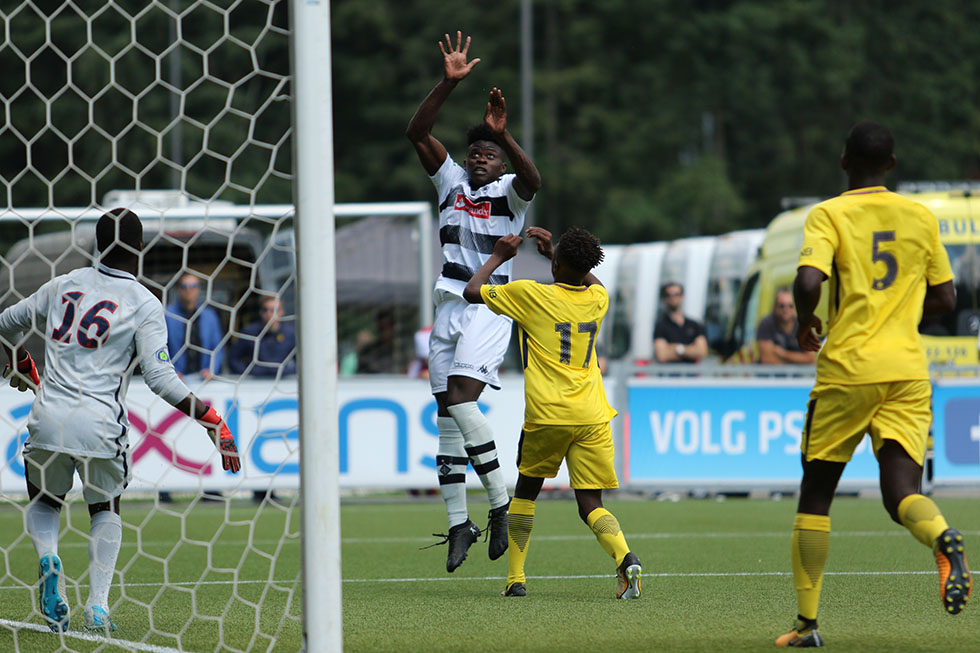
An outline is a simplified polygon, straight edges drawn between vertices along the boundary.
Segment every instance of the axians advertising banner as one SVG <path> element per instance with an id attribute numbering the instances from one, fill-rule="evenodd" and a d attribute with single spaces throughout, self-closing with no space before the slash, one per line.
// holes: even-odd
<path id="1" fill-rule="evenodd" d="M 133 378 L 126 404 L 131 425 L 127 458 L 133 476 L 129 488 L 139 491 L 190 491 L 244 489 L 294 489 L 299 487 L 299 445 L 297 380 L 245 380 L 237 384 L 216 380 L 192 385 L 192 391 L 219 411 L 235 435 L 244 470 L 236 476 L 222 470 L 221 461 L 203 428 L 151 393 L 138 376 Z M 353 489 L 429 489 L 438 487 L 435 460 L 438 450 L 436 405 L 426 380 L 386 377 L 343 379 L 338 384 L 338 440 L 340 486 Z M 507 483 L 512 487 L 517 481 L 516 454 L 524 415 L 523 380 L 518 374 L 502 378 L 502 391 L 485 390 L 479 402 L 494 432 L 498 455 Z M 26 425 L 33 395 L 0 387 L 0 451 L 4 459 L 0 471 L 0 492 L 25 493 L 22 445 L 27 435 Z M 568 487 L 565 468 L 545 486 Z M 467 484 L 474 489 L 482 487 L 474 470 L 468 467 Z"/>

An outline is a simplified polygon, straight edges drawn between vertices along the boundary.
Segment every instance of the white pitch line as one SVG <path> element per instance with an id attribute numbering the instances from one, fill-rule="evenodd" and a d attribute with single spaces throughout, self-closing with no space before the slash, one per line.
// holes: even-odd
<path id="1" fill-rule="evenodd" d="M 792 533 L 791 528 L 784 531 L 748 533 L 742 532 L 673 533 L 629 533 L 629 539 L 652 540 L 665 540 L 699 538 L 718 539 L 789 538 Z M 350 537 L 340 539 L 343 544 L 371 544 L 424 543 L 432 540 L 429 536 L 420 535 L 416 536 L 381 537 L 372 538 Z M 144 540 L 141 544 L 142 548 L 173 547 L 178 543 L 188 547 L 243 547 L 243 541 L 221 540 L 214 542 L 188 542 L 175 540 L 149 541 Z M 899 529 L 886 531 L 831 531 L 831 537 L 909 537 L 908 531 Z M 576 535 L 534 535 L 534 541 L 594 541 L 594 534 L 578 534 Z M 244 544 L 255 548 L 265 545 L 276 545 L 280 543 L 291 546 L 301 544 L 300 538 L 291 536 L 283 539 L 269 539 L 253 540 Z M 88 542 L 84 541 L 60 542 L 58 548 L 88 548 Z M 122 544 L 123 549 L 137 548 L 138 542 L 124 538 Z M 980 536 L 980 530 L 960 531 L 967 536 Z M 24 547 L 30 543 L 25 539 Z"/>
<path id="2" fill-rule="evenodd" d="M 187 586 L 232 585 L 263 584 L 285 585 L 298 582 L 300 579 L 295 578 L 287 580 L 276 580 L 258 579 L 231 581 L 184 581 L 131 583 L 127 582 L 124 587 L 127 589 L 143 587 L 182 586 Z M 11 590 L 28 590 L 32 592 L 36 590 L 36 586 L 21 585 L 17 586 L 7 585 L 9 586 L 0 586 L 0 591 Z M 81 589 L 88 588 L 89 584 L 71 584 L 70 587 L 77 587 Z M 113 583 L 111 587 L 119 588 L 123 587 L 118 583 Z"/>
<path id="3" fill-rule="evenodd" d="M 791 571 L 762 571 L 758 572 L 643 572 L 645 578 L 684 578 L 785 577 L 793 575 Z M 472 577 L 439 577 L 367 578 L 343 578 L 342 583 L 360 584 L 379 583 L 436 582 L 465 581 L 495 581 L 506 580 L 506 576 Z M 145 583 L 126 583 L 125 588 L 172 586 L 271 584 L 278 585 L 290 585 L 301 581 L 295 579 L 220 581 L 180 581 Z M 824 576 L 889 576 L 930 575 L 937 574 L 936 570 L 909 570 L 877 571 L 864 570 L 860 571 L 832 571 L 824 572 Z M 602 579 L 612 578 L 615 574 L 584 574 L 580 575 L 551 575 L 527 576 L 532 580 L 557 580 Z M 35 587 L 22 585 L 20 586 L 0 586 L 0 591 L 9 590 L 18 590 L 33 591 Z M 78 584 L 77 588 L 88 588 L 86 584 Z M 974 574 L 980 574 L 980 570 L 970 570 Z M 121 587 L 117 582 L 113 587 Z"/>
<path id="4" fill-rule="evenodd" d="M 628 539 L 656 540 L 689 539 L 693 538 L 714 539 L 791 538 L 792 529 L 788 528 L 784 531 L 747 533 L 743 532 L 672 533 L 642 533 L 628 532 Z M 341 538 L 343 544 L 378 544 L 409 543 L 430 541 L 430 538 L 417 536 L 401 536 L 399 537 L 371 538 Z M 831 531 L 831 537 L 909 537 L 908 531 L 897 529 L 886 531 Z M 594 540 L 595 536 L 591 534 L 578 534 L 576 535 L 534 535 L 534 541 L 557 541 Z M 980 531 L 961 531 L 963 535 L 973 536 L 980 535 Z"/>
<path id="5" fill-rule="evenodd" d="M 178 544 L 190 547 L 206 547 L 210 546 L 223 547 L 235 547 L 250 546 L 255 549 L 262 545 L 277 545 L 284 540 L 276 539 L 251 540 L 251 542 L 239 540 L 221 540 L 214 542 L 172 540 L 160 541 L 144 541 L 140 543 L 134 540 L 126 540 L 125 535 L 121 545 L 123 549 L 140 547 L 147 548 L 168 547 L 172 549 Z M 75 541 L 71 542 L 59 542 L 59 548 L 88 548 L 89 544 L 87 541 Z M 288 537 L 284 541 L 284 545 L 301 545 L 301 539 Z M 25 547 L 29 544 L 29 540 L 25 540 Z M 267 551 L 261 551 L 268 554 L 273 552 Z"/>
<path id="6" fill-rule="evenodd" d="M 66 638 L 73 638 L 101 644 L 113 645 L 135 651 L 143 651 L 151 653 L 182 653 L 179 649 L 172 648 L 128 640 L 104 637 L 89 633 L 69 630 L 60 634 Z M 55 635 L 47 626 L 27 622 L 23 622 L 4 619 L 0 619 L 0 625 L 15 630 L 28 630 Z"/>
<path id="7" fill-rule="evenodd" d="M 643 572 L 643 578 L 693 578 L 760 577 L 787 577 L 792 576 L 792 571 L 772 571 L 768 572 L 709 572 L 669 573 Z M 344 583 L 362 584 L 373 583 L 396 583 L 442 581 L 495 581 L 506 580 L 506 576 L 495 576 L 491 577 L 460 577 L 456 578 L 438 577 L 362 579 L 343 579 Z M 920 571 L 850 571 L 824 572 L 824 576 L 893 576 L 916 575 L 932 575 L 938 573 L 934 570 Z M 593 574 L 591 575 L 568 575 L 526 576 L 530 580 L 566 580 L 589 579 L 607 579 L 615 577 L 615 574 Z M 976 575 L 980 571 L 970 571 Z"/>

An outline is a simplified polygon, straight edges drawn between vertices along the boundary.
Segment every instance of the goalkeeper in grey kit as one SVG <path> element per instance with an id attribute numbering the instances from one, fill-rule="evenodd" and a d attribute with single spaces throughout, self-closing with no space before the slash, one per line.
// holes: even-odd
<path id="1" fill-rule="evenodd" d="M 54 632 L 68 630 L 70 611 L 65 590 L 64 570 L 58 554 L 60 512 L 77 470 L 91 518 L 89 553 L 89 597 L 84 609 L 84 626 L 89 630 L 106 632 L 116 629 L 109 616 L 108 596 L 122 539 L 120 497 L 129 480 L 128 421 L 124 403 L 134 366 L 140 364 L 144 381 L 153 392 L 206 428 L 220 453 L 225 471 L 239 472 L 240 462 L 234 438 L 217 412 L 196 398 L 175 373 L 168 354 L 163 304 L 135 279 L 143 246 L 143 229 L 137 214 L 125 209 L 114 209 L 100 217 L 95 231 L 101 258 L 97 266 L 77 269 L 46 282 L 38 291 L 0 313 L 0 337 L 10 361 L 4 372 L 13 387 L 36 394 L 28 421 L 28 436 L 23 449 L 29 503 L 25 511 L 25 527 L 39 558 L 39 608 L 47 624 Z M 42 379 L 29 353 L 17 345 L 23 331 L 32 329 L 43 331 L 45 343 L 45 371 Z"/>

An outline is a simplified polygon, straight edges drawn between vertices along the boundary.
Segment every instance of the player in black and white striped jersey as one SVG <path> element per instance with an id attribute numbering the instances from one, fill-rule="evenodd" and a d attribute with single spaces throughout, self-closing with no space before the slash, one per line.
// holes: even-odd
<path id="1" fill-rule="evenodd" d="M 61 510 L 77 470 L 83 482 L 83 497 L 91 513 L 89 582 L 90 590 L 84 613 L 84 627 L 96 631 L 116 630 L 109 616 L 108 595 L 122 539 L 120 496 L 129 481 L 128 440 L 129 423 L 124 403 L 133 369 L 139 363 L 143 378 L 152 391 L 185 414 L 198 420 L 209 432 L 222 457 L 223 468 L 236 473 L 241 467 L 234 438 L 217 412 L 196 398 L 178 377 L 169 358 L 163 307 L 158 299 L 136 279 L 143 243 L 141 222 L 133 211 L 115 208 L 101 217 L 95 227 L 100 260 L 97 266 L 77 269 L 53 279 L 0 315 L 0 337 L 11 363 L 3 373 L 19 391 L 34 390 L 36 394 L 28 421 L 29 435 L 23 447 L 28 494 L 31 500 L 25 512 L 25 526 L 39 557 L 40 610 L 52 631 L 68 630 L 70 611 L 64 589 L 64 571 L 57 553 Z M 17 345 L 21 332 L 35 328 L 45 335 L 45 373 L 41 378 L 29 353 Z"/>
<path id="2" fill-rule="evenodd" d="M 471 461 L 491 500 L 489 558 L 498 559 L 507 549 L 507 495 L 490 426 L 476 403 L 486 384 L 499 390 L 498 368 L 502 362 L 511 336 L 511 319 L 491 313 L 484 305 L 470 305 L 461 297 L 467 282 L 490 256 L 497 240 L 504 235 L 520 235 L 528 206 L 542 183 L 536 167 L 506 128 L 506 104 L 501 90 L 492 88 L 482 124 L 468 130 L 465 168 L 458 165 L 431 132 L 438 112 L 452 90 L 481 59 L 466 60 L 470 41 L 457 32 L 455 47 L 448 33 L 439 45 L 444 57 L 444 77 L 422 102 L 408 126 L 407 135 L 437 190 L 443 266 L 434 291 L 436 310 L 430 341 L 429 366 L 430 384 L 438 406 L 439 450 L 437 460 L 440 488 L 448 510 L 449 523 L 447 571 L 453 572 L 462 562 L 481 531 L 468 517 L 464 480 L 467 465 Z M 492 283 L 508 283 L 511 275 L 511 261 L 497 269 Z M 507 173 L 508 159 L 515 172 Z"/>

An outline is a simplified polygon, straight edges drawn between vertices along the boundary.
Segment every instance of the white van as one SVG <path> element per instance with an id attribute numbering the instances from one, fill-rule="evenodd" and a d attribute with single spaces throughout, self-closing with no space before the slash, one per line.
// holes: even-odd
<path id="1" fill-rule="evenodd" d="M 597 354 L 606 358 L 611 350 L 611 335 L 619 268 L 623 253 L 626 249 L 626 245 L 610 245 L 602 244 L 604 256 L 603 261 L 592 272 L 605 287 L 610 299 L 609 307 L 598 337 L 597 346 Z"/>
<path id="2" fill-rule="evenodd" d="M 717 236 L 702 236 L 679 239 L 671 242 L 664 257 L 660 278 L 660 285 L 676 281 L 684 286 L 683 312 L 686 316 L 703 323 L 706 304 L 709 272 Z"/>
<path id="3" fill-rule="evenodd" d="M 612 303 L 611 318 L 607 315 L 607 323 L 603 329 L 610 327 L 608 357 L 613 359 L 628 358 L 636 360 L 650 360 L 653 356 L 653 330 L 659 304 L 662 264 L 669 245 L 665 242 L 627 245 L 621 255 Z"/>
<path id="4" fill-rule="evenodd" d="M 751 229 L 732 232 L 717 236 L 708 275 L 707 295 L 704 316 L 704 325 L 709 346 L 716 351 L 722 349 L 727 325 L 735 310 L 738 294 L 749 268 L 755 259 L 763 241 L 766 229 Z"/>

